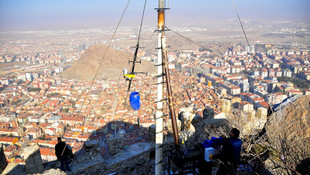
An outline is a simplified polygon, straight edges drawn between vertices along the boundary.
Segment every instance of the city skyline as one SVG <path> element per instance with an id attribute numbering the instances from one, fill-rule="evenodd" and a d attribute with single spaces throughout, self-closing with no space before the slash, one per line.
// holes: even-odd
<path id="1" fill-rule="evenodd" d="M 128 1 L 82 1 L 41 1 L 33 0 L 31 1 L 19 0 L 13 1 L 0 1 L 0 31 L 18 30 L 55 29 L 78 28 L 90 26 L 99 26 L 103 27 L 110 26 L 115 26 L 120 16 Z M 236 18 L 233 6 L 231 1 L 204 1 L 200 0 L 192 1 L 187 1 L 183 0 L 177 1 L 167 1 L 167 5 L 171 8 L 167 15 L 167 21 L 171 24 L 181 24 L 185 21 L 197 22 L 204 21 L 208 19 L 232 19 Z M 262 1 L 254 0 L 250 1 L 242 0 L 237 0 L 235 3 L 242 19 L 262 19 L 275 18 L 288 19 L 292 18 L 304 20 L 308 22 L 310 14 L 308 10 L 310 6 L 310 2 L 305 0 L 300 0 L 294 1 L 290 0 Z M 122 25 L 137 25 L 141 16 L 144 1 L 132 0 L 129 5 L 123 21 Z M 156 11 L 153 9 L 158 6 L 156 1 L 147 1 L 147 5 L 145 15 L 145 24 L 156 25 Z"/>

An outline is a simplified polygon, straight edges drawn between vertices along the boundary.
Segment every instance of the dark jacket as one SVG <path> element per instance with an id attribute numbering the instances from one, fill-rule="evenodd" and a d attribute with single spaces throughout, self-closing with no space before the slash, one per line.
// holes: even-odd
<path id="1" fill-rule="evenodd" d="M 223 145 L 222 150 L 220 153 L 220 154 L 214 156 L 214 158 L 217 158 L 221 160 L 226 162 L 230 162 L 236 165 L 239 163 L 240 158 L 240 154 L 242 142 L 240 139 L 228 138 L 227 139 L 223 139 L 223 141 L 221 145 Z"/>
<path id="2" fill-rule="evenodd" d="M 223 144 L 223 148 L 222 150 L 223 154 L 228 155 L 227 158 L 226 156 L 227 161 L 233 162 L 234 164 L 238 164 L 240 160 L 240 156 L 242 141 L 239 139 L 228 138 L 226 144 Z"/>
<path id="3" fill-rule="evenodd" d="M 63 157 L 69 155 L 69 151 L 70 152 L 68 148 L 69 147 L 67 147 L 65 142 L 60 142 L 56 144 L 55 149 L 55 153 L 57 157 L 58 160 L 62 158 L 60 157 Z"/>

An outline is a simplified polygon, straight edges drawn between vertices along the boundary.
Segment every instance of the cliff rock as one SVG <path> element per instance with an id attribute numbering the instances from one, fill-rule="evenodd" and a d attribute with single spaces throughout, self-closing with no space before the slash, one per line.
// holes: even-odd
<path id="1" fill-rule="evenodd" d="M 303 165 L 304 162 L 309 162 L 310 154 L 310 95 L 307 96 L 295 96 L 288 99 L 283 102 L 278 108 L 275 113 L 272 114 L 268 120 L 265 127 L 269 142 L 272 147 L 274 151 L 275 157 L 272 161 L 276 162 L 277 166 L 283 167 L 283 170 L 293 173 L 296 171 L 303 173 L 304 170 L 310 172 L 310 165 Z"/>

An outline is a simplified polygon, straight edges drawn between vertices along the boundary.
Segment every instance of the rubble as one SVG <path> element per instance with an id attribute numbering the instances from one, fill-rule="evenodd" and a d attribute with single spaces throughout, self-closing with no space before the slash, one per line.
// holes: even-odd
<path id="1" fill-rule="evenodd" d="M 115 154 L 119 153 L 123 147 L 123 137 L 121 136 L 116 135 L 107 139 L 107 143 L 109 150 L 110 154 L 114 155 Z"/>

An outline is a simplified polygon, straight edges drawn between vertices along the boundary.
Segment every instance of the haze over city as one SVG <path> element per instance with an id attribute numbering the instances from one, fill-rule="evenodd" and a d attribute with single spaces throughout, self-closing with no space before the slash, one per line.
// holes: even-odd
<path id="1" fill-rule="evenodd" d="M 0 0 L 0 174 L 101 174 L 182 174 L 189 169 L 199 174 L 212 165 L 212 175 L 221 170 L 221 160 L 216 158 L 216 153 L 224 152 L 224 148 L 210 143 L 213 137 L 222 144 L 232 138 L 230 131 L 240 131 L 240 148 L 234 150 L 240 157 L 234 168 L 240 174 L 305 174 L 310 172 L 310 107 L 310 0 L 166 0 L 166 8 L 159 8 L 156 0 Z M 59 142 L 71 151 L 60 157 L 54 146 Z M 62 160 L 69 154 L 69 165 L 64 169 Z M 144 17 L 142 14 L 146 2 Z M 58 136 L 66 143 L 60 142 Z"/>
<path id="2" fill-rule="evenodd" d="M 0 1 L 0 27 L 1 31 L 16 30 L 64 29 L 73 28 L 98 27 L 115 26 L 122 12 L 126 5 L 127 1 L 115 0 L 117 1 L 106 1 L 94 0 L 90 1 L 74 0 L 61 1 L 61 0 L 46 1 L 34 0 L 16 0 L 12 1 Z M 212 19 L 220 20 L 225 19 L 237 19 L 232 5 L 232 1 L 228 0 L 196 0 L 192 1 L 178 0 L 171 0 L 166 3 L 172 9 L 167 12 L 167 21 L 169 25 L 180 25 L 205 23 L 203 22 Z M 310 12 L 310 2 L 306 0 L 236 0 L 235 3 L 243 20 L 254 19 L 266 19 L 298 20 L 305 20 L 309 22 Z M 122 25 L 126 25 L 137 26 L 141 15 L 143 4 L 142 0 L 133 0 L 129 6 Z M 154 9 L 158 6 L 157 2 L 153 0 L 147 3 L 145 15 L 146 17 L 145 24 L 152 25 L 156 25 L 156 14 Z"/>

